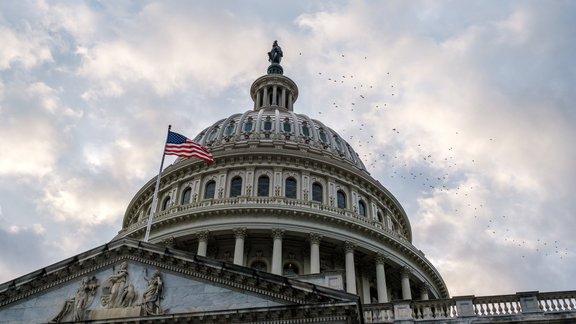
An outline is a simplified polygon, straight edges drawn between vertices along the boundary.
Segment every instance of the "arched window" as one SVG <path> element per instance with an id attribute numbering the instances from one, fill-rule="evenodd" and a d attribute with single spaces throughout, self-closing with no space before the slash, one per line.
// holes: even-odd
<path id="1" fill-rule="evenodd" d="M 302 134 L 306 137 L 310 137 L 310 128 L 308 126 L 307 122 L 303 122 L 301 129 L 302 130 Z"/>
<path id="2" fill-rule="evenodd" d="M 233 134 L 235 127 L 235 122 L 233 121 L 231 121 L 226 128 L 226 135 L 230 136 L 231 135 Z"/>
<path id="3" fill-rule="evenodd" d="M 362 216 L 366 216 L 366 207 L 365 203 L 361 200 L 359 200 L 358 203 L 358 213 Z"/>
<path id="4" fill-rule="evenodd" d="M 162 203 L 161 210 L 163 211 L 167 209 L 170 202 L 170 196 L 169 196 L 165 198 Z"/>
<path id="5" fill-rule="evenodd" d="M 342 190 L 338 190 L 337 193 L 337 207 L 343 209 L 347 208 L 346 207 L 346 195 Z"/>
<path id="6" fill-rule="evenodd" d="M 192 191 L 190 187 L 189 187 L 185 189 L 182 196 L 182 202 L 181 202 L 184 206 L 184 204 L 188 204 L 190 203 L 191 195 L 191 191 Z"/>
<path id="7" fill-rule="evenodd" d="M 295 275 L 299 274 L 299 270 L 297 265 L 296 265 L 291 262 L 289 262 L 285 264 L 283 268 L 283 275 Z"/>
<path id="8" fill-rule="evenodd" d="M 213 141 L 215 139 L 218 132 L 218 127 L 215 127 L 209 134 L 207 140 L 209 142 Z"/>
<path id="9" fill-rule="evenodd" d="M 282 125 L 283 132 L 290 133 L 292 131 L 292 127 L 290 122 L 288 118 L 285 118 Z"/>
<path id="10" fill-rule="evenodd" d="M 343 150 L 342 144 L 341 143 L 339 139 L 337 138 L 339 137 L 334 136 L 334 141 L 336 145 L 336 148 L 338 152 L 342 152 Z"/>
<path id="11" fill-rule="evenodd" d="M 267 271 L 267 266 L 265 262 L 257 260 L 259 261 L 253 261 L 250 267 L 251 268 L 257 270 L 263 271 Z"/>
<path id="12" fill-rule="evenodd" d="M 230 197 L 236 197 L 241 195 L 242 189 L 242 178 L 238 176 L 236 176 L 231 180 L 230 193 Z"/>
<path id="13" fill-rule="evenodd" d="M 267 175 L 263 175 L 258 178 L 257 195 L 257 196 L 264 197 L 268 197 L 269 195 L 270 179 Z"/>
<path id="14" fill-rule="evenodd" d="M 214 180 L 212 180 L 207 183 L 206 182 L 204 197 L 206 199 L 211 199 L 215 197 L 215 190 L 216 184 Z"/>
<path id="15" fill-rule="evenodd" d="M 271 131 L 272 129 L 272 121 L 270 116 L 267 116 L 264 122 L 263 126 L 263 130 L 266 131 Z"/>
<path id="16" fill-rule="evenodd" d="M 295 179 L 291 177 L 289 178 L 287 178 L 285 182 L 285 197 L 288 198 L 296 199 L 297 197 L 297 183 Z"/>
<path id="17" fill-rule="evenodd" d="M 245 123 L 244 126 L 244 131 L 247 132 L 251 132 L 253 127 L 253 120 L 250 116 Z"/>
<path id="18" fill-rule="evenodd" d="M 377 216 L 378 220 L 380 223 L 384 223 L 384 219 L 380 211 L 377 211 Z"/>
<path id="19" fill-rule="evenodd" d="M 320 128 L 319 133 L 320 139 L 324 144 L 328 144 L 328 139 L 326 133 L 323 128 Z"/>
<path id="20" fill-rule="evenodd" d="M 315 201 L 322 203 L 323 201 L 323 189 L 321 184 L 317 182 L 314 182 L 312 186 L 312 200 Z"/>

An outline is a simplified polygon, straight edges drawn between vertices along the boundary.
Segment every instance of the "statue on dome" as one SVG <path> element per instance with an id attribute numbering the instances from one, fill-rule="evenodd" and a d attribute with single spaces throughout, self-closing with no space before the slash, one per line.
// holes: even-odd
<path id="1" fill-rule="evenodd" d="M 280 64 L 281 58 L 283 57 L 283 53 L 281 47 L 279 46 L 277 41 L 275 40 L 273 43 L 271 51 L 269 52 L 268 53 L 269 62 L 273 63 L 271 64 L 277 63 L 275 64 Z"/>

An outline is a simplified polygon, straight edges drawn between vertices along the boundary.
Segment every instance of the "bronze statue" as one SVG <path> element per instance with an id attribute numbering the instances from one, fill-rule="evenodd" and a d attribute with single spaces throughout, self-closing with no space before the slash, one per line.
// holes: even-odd
<path id="1" fill-rule="evenodd" d="M 273 43 L 271 51 L 269 52 L 268 53 L 269 62 L 273 63 L 271 64 L 277 63 L 275 64 L 280 64 L 281 58 L 283 57 L 283 53 L 281 48 L 278 44 L 276 40 Z"/>

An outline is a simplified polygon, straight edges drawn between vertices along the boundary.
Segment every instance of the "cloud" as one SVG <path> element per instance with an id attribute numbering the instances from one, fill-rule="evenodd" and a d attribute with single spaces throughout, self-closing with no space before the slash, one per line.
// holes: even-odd
<path id="1" fill-rule="evenodd" d="M 126 200 L 118 199 L 120 197 L 127 198 L 124 189 L 116 184 L 106 181 L 99 181 L 95 178 L 79 177 L 71 177 L 61 176 L 59 177 L 54 177 L 44 185 L 43 196 L 36 204 L 42 207 L 50 216 L 54 216 L 58 221 L 65 222 L 72 222 L 86 226 L 104 223 L 111 223 L 117 221 L 125 209 Z M 88 203 L 89 208 L 86 207 Z"/>
<path id="2" fill-rule="evenodd" d="M 0 39 L 2 39 L 3 45 L 0 49 L 0 71 L 8 69 L 18 64 L 27 69 L 31 68 L 40 64 L 53 61 L 52 54 L 49 45 L 49 39 L 42 31 L 26 30 L 23 32 L 16 32 L 7 28 L 4 26 L 0 26 Z"/>
<path id="3" fill-rule="evenodd" d="M 114 39 L 98 43 L 91 47 L 83 47 L 76 52 L 82 56 L 83 63 L 79 70 L 80 75 L 100 82 L 99 89 L 91 89 L 83 96 L 87 99 L 109 95 L 120 95 L 124 93 L 125 87 L 142 82 L 161 96 L 180 90 L 193 88 L 201 84 L 204 89 L 225 87 L 233 80 L 245 78 L 245 73 L 254 67 L 255 59 L 250 59 L 254 42 L 262 42 L 264 38 L 259 26 L 242 22 L 232 15 L 221 15 L 205 14 L 183 15 L 174 8 L 156 3 L 145 6 L 138 14 L 127 32 Z M 219 28 L 205 28 L 216 20 L 220 22 Z M 138 34 L 130 33 L 135 29 L 141 30 Z M 235 69 L 229 69 L 232 64 Z"/>

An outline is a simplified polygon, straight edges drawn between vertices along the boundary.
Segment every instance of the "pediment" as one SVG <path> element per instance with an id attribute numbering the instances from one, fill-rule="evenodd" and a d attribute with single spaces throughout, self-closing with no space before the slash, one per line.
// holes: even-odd
<path id="1" fill-rule="evenodd" d="M 306 317 L 306 309 L 324 312 L 337 322 L 338 306 L 343 314 L 355 309 L 356 297 L 345 293 L 282 277 L 158 246 L 129 239 L 123 239 L 102 246 L 9 282 L 0 286 L 0 318 L 26 323 L 84 321 L 103 321 L 117 319 L 136 320 L 143 317 L 156 318 L 184 316 L 189 320 L 206 316 L 229 318 L 231 313 L 238 318 L 243 312 L 245 318 L 264 317 L 277 313 L 282 317 L 289 313 L 293 317 L 301 310 L 301 317 Z M 333 309 L 327 311 L 317 307 L 328 303 Z"/>

